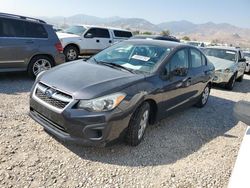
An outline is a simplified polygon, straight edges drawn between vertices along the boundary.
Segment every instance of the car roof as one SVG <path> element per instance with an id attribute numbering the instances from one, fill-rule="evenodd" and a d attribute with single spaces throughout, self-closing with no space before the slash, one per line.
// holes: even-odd
<path id="1" fill-rule="evenodd" d="M 49 25 L 50 24 L 48 24 L 44 21 L 43 20 L 31 17 L 24 16 L 12 14 L 6 13 L 0 13 L 0 17 L 5 18 L 13 19 L 17 20 L 21 20 L 23 21 L 37 23 Z"/>
<path id="2" fill-rule="evenodd" d="M 236 51 L 240 51 L 240 49 L 233 47 L 219 46 L 210 46 L 212 47 L 207 47 L 205 48 L 214 49 L 218 49 L 227 50 Z"/>
<path id="3" fill-rule="evenodd" d="M 102 28 L 114 30 L 124 31 L 131 32 L 131 31 L 125 29 L 112 27 L 104 26 L 92 25 L 78 24 L 74 24 L 77 26 L 82 26 L 86 28 L 90 28 L 94 27 L 95 28 Z"/>
<path id="4" fill-rule="evenodd" d="M 140 39 L 132 39 L 134 38 L 130 39 L 123 42 L 129 42 L 135 44 L 153 45 L 156 45 L 164 47 L 172 48 L 181 47 L 179 46 L 188 47 L 193 47 L 193 46 L 181 43 L 170 41 L 160 40 L 156 40 Z"/>

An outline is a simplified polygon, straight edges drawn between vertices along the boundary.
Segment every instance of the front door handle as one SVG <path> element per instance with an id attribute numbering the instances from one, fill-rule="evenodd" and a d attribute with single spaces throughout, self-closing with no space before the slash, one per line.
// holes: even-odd
<path id="1" fill-rule="evenodd" d="M 112 43 L 111 39 L 110 41 L 109 39 L 109 43 Z"/>
<path id="2" fill-rule="evenodd" d="M 98 39 L 95 41 L 98 43 L 101 41 Z"/>

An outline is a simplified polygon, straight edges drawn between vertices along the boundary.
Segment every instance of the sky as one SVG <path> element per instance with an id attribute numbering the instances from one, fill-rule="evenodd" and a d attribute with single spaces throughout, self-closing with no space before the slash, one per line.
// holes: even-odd
<path id="1" fill-rule="evenodd" d="M 60 16 L 68 17 L 77 14 L 83 14 L 100 17 L 108 17 L 117 16 L 127 18 L 143 18 L 155 24 L 168 21 L 188 20 L 194 23 L 205 23 L 211 21 L 215 23 L 227 23 L 245 28 L 250 28 L 250 0 L 36 0 L 0 0 L 0 12 L 4 12 L 36 17 L 45 16 L 49 17 Z"/>

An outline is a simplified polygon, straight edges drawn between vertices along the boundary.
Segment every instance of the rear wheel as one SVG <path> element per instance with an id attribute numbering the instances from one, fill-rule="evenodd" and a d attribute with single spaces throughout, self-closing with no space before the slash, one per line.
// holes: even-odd
<path id="1" fill-rule="evenodd" d="M 79 51 L 77 47 L 73 46 L 67 46 L 64 50 L 64 54 L 66 58 L 67 63 L 68 61 L 72 61 L 77 60 L 79 55 Z"/>
<path id="2" fill-rule="evenodd" d="M 225 88 L 228 90 L 232 90 L 235 84 L 236 78 L 236 74 L 234 74 L 230 79 L 228 83 L 225 84 Z"/>
<path id="3" fill-rule="evenodd" d="M 31 60 L 28 67 L 28 73 L 31 77 L 35 78 L 40 72 L 45 71 L 51 69 L 54 63 L 52 59 L 47 56 L 43 55 L 38 55 L 40 56 L 36 56 L 33 58 Z"/>
<path id="4" fill-rule="evenodd" d="M 201 108 L 205 106 L 208 100 L 210 92 L 210 88 L 208 84 L 204 89 L 201 95 L 199 100 L 196 104 L 197 107 Z"/>
<path id="5" fill-rule="evenodd" d="M 136 146 L 140 143 L 143 138 L 145 131 L 149 121 L 150 106 L 149 103 L 145 102 L 141 105 L 141 106 L 137 108 L 135 112 L 133 114 L 130 120 L 126 136 L 126 140 L 127 144 L 132 146 Z"/>

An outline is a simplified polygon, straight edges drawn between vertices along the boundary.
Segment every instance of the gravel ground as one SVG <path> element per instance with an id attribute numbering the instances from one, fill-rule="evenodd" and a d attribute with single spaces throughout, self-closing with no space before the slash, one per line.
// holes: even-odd
<path id="1" fill-rule="evenodd" d="M 236 121 L 231 114 L 234 103 L 241 99 L 250 99 L 250 76 L 245 76 L 243 83 L 237 83 L 234 91 L 230 92 L 217 87 L 212 89 L 210 98 L 206 108 L 200 109 L 193 107 L 174 115 L 147 129 L 144 141 L 138 147 L 129 147 L 122 143 L 106 148 L 89 148 L 73 145 L 63 144 L 43 131 L 42 127 L 27 116 L 28 108 L 29 91 L 33 82 L 24 74 L 0 74 L 0 187 L 125 187 L 226 187 L 246 128 L 244 124 Z"/>

